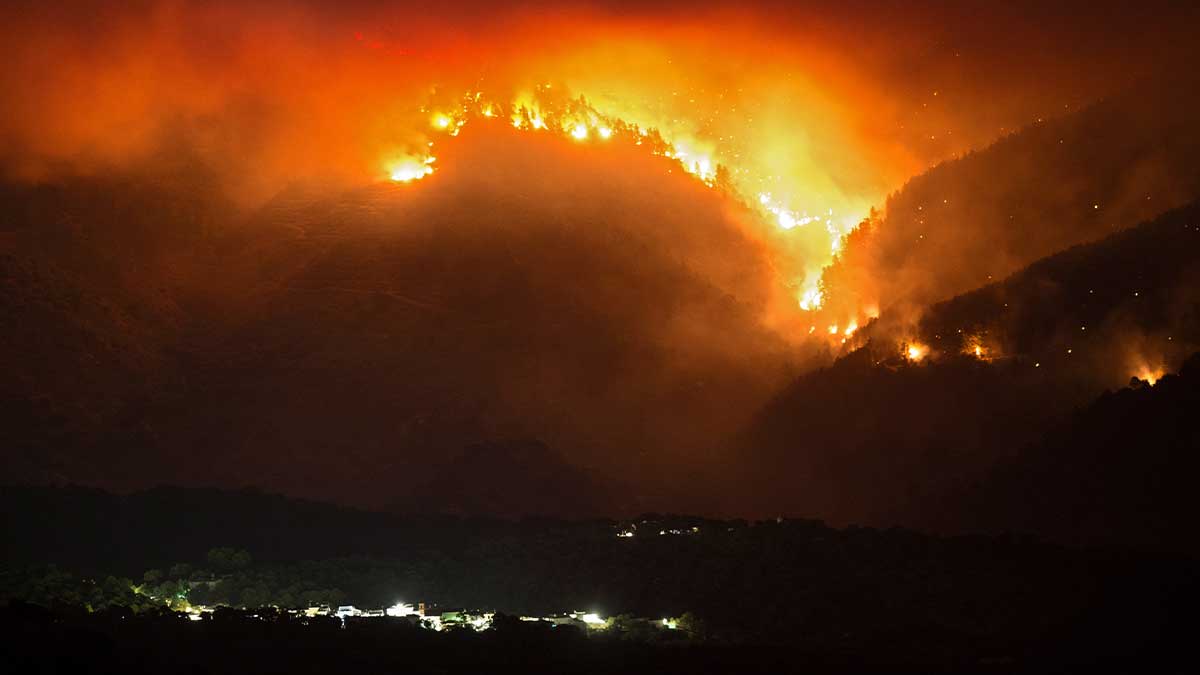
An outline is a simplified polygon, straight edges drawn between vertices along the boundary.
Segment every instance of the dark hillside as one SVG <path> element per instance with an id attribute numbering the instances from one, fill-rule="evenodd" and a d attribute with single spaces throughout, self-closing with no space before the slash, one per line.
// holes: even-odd
<path id="1" fill-rule="evenodd" d="M 905 314 L 1007 276 L 1041 258 L 1080 243 L 1097 240 L 1200 197 L 1200 131 L 1194 116 L 1200 94 L 1194 74 L 1159 79 L 1078 111 L 1040 121 L 981 150 L 941 164 L 916 177 L 888 199 L 885 217 L 849 242 L 839 261 L 826 272 L 823 280 L 831 322 L 843 322 L 870 305 Z"/>
<path id="2" fill-rule="evenodd" d="M 993 529 L 1045 532 L 1065 542 L 1116 544 L 1177 551 L 1197 552 L 1200 529 L 1196 520 L 1195 476 L 1200 469 L 1200 434 L 1195 423 L 1200 404 L 1200 353 L 1187 360 L 1178 375 L 1166 375 L 1153 386 L 1134 380 L 1128 388 L 1108 392 L 1012 458 L 1001 463 L 977 485 L 959 494 L 962 505 L 946 513 L 962 513 Z"/>
<path id="3" fill-rule="evenodd" d="M 795 476 L 773 494 L 765 486 L 758 491 L 767 510 L 818 515 L 840 521 L 878 524 L 951 522 L 970 530 L 972 509 L 941 502 L 943 494 L 962 492 L 1003 461 L 1109 389 L 1123 387 L 1133 376 L 1152 380 L 1178 370 L 1184 359 L 1200 347 L 1200 297 L 1200 206 L 1193 204 L 1127 231 L 1049 257 L 1004 280 L 932 307 L 912 333 L 896 333 L 908 343 L 928 345 L 928 352 L 918 363 L 903 357 L 904 344 L 891 337 L 887 326 L 870 325 L 861 332 L 866 344 L 827 369 L 802 376 L 768 407 L 743 440 L 748 467 Z M 1143 499 L 1173 499 L 1144 485 Z M 1116 505 L 1131 497 L 1127 489 L 1110 495 Z M 1032 519 L 1010 524 L 1035 526 Z M 1048 480 L 1041 489 L 1054 494 Z"/>

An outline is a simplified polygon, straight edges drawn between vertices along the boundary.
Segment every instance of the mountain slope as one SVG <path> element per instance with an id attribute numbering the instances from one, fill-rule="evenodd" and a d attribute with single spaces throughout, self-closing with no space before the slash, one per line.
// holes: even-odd
<path id="1" fill-rule="evenodd" d="M 43 288 L 29 273 L 13 284 L 0 321 L 24 328 L 10 350 L 13 398 L 38 397 L 37 387 L 62 381 L 53 398 L 71 426 L 108 397 L 122 402 L 95 419 L 86 439 L 63 444 L 44 420 L 17 414 L 13 433 L 41 439 L 21 456 L 22 476 L 66 479 L 111 487 L 143 486 L 164 479 L 195 485 L 253 486 L 380 508 L 415 486 L 430 482 L 469 445 L 537 438 L 564 455 L 565 463 L 607 479 L 634 476 L 633 497 L 698 493 L 676 465 L 702 463 L 792 374 L 790 345 L 762 323 L 776 291 L 765 253 L 720 194 L 635 146 L 595 148 L 503 128 L 470 130 L 438 155 L 446 167 L 418 185 L 377 185 L 352 190 L 294 187 L 249 213 L 226 212 L 202 172 L 67 180 L 48 188 L 11 187 L 4 207 L 22 215 L 10 243 L 15 269 L 43 265 L 63 270 L 63 283 L 92 297 L 78 313 L 34 310 Z M 119 345 L 122 353 L 141 354 L 132 370 L 106 362 L 95 371 L 102 385 L 74 387 L 79 354 L 98 352 L 93 343 Z M 38 335 L 72 335 L 72 321 L 88 322 L 87 341 L 39 340 Z M 87 319 L 109 304 L 113 312 Z"/>
<path id="2" fill-rule="evenodd" d="M 918 326 L 907 329 L 881 321 L 861 329 L 861 347 L 826 369 L 800 377 L 767 407 L 741 440 L 741 454 L 761 510 L 818 515 L 840 522 L 954 524 L 958 527 L 981 526 L 963 515 L 961 492 L 1063 420 L 1073 410 L 1087 404 L 1106 389 L 1124 386 L 1131 376 L 1154 378 L 1177 369 L 1187 355 L 1200 348 L 1200 322 L 1196 312 L 1200 275 L 1200 204 L 1192 204 L 1132 229 L 1042 260 L 1005 280 L 932 307 Z M 908 343 L 929 346 L 922 360 L 910 361 L 902 353 Z"/>
<path id="3" fill-rule="evenodd" d="M 1077 112 L 1043 120 L 974 153 L 943 163 L 914 178 L 888 199 L 883 219 L 864 224 L 823 277 L 828 319 L 844 324 L 850 318 L 861 317 L 865 306 L 905 314 L 1007 276 L 1040 258 L 1076 244 L 1095 240 L 1200 197 L 1200 131 L 1192 114 L 1200 100 L 1200 90 L 1193 74 L 1153 81 Z"/>

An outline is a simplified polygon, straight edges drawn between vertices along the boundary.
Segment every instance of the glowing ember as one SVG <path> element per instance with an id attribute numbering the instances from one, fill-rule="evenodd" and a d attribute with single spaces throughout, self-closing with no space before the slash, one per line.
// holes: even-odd
<path id="1" fill-rule="evenodd" d="M 982 333 L 967 336 L 962 349 L 963 354 L 982 360 L 990 361 L 994 356 L 989 348 L 984 343 Z"/>
<path id="2" fill-rule="evenodd" d="M 1144 381 L 1151 385 L 1155 384 L 1162 378 L 1165 373 L 1165 369 L 1161 367 L 1155 368 L 1147 366 L 1142 366 L 1138 371 L 1135 376 L 1139 379 Z"/>
<path id="3" fill-rule="evenodd" d="M 432 165 L 437 158 L 429 157 L 420 161 L 413 159 L 405 159 L 395 163 L 389 167 L 388 173 L 391 180 L 395 182 L 409 182 L 423 178 L 428 175 L 432 174 L 434 170 Z"/>
<path id="4" fill-rule="evenodd" d="M 907 359 L 912 362 L 919 362 L 925 358 L 928 354 L 929 350 L 928 346 L 914 342 L 906 343 L 904 350 L 904 354 Z"/>
<path id="5" fill-rule="evenodd" d="M 807 311 L 811 311 L 820 307 L 823 299 L 823 295 L 819 289 L 813 288 L 807 290 L 802 293 L 799 303 L 801 309 Z"/>

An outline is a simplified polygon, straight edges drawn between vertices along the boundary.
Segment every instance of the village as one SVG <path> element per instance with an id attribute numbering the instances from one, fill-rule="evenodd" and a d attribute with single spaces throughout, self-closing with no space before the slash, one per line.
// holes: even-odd
<path id="1" fill-rule="evenodd" d="M 467 630 L 482 632 L 491 629 L 497 613 L 489 610 L 448 609 L 439 611 L 423 602 L 415 604 L 398 602 L 388 607 L 364 609 L 353 605 L 329 606 L 315 606 L 302 609 L 272 608 L 272 615 L 282 614 L 300 620 L 322 617 L 332 617 L 338 619 L 344 628 L 348 623 L 376 619 L 401 620 L 410 627 L 434 631 Z M 607 630 L 612 624 L 614 619 L 603 617 L 595 612 L 574 611 L 550 616 L 518 616 L 521 622 L 547 625 L 553 628 L 570 627 L 586 632 Z M 224 606 L 190 605 L 181 611 L 192 621 L 211 620 L 221 609 L 229 609 Z M 642 619 L 638 621 L 662 630 L 678 630 L 679 620 L 665 617 L 658 620 Z M 250 618 L 267 618 L 268 611 L 245 610 Z"/>

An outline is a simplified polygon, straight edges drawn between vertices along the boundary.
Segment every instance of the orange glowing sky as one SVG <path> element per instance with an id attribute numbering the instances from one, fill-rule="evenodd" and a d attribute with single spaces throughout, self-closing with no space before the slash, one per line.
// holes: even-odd
<path id="1" fill-rule="evenodd" d="M 728 169 L 735 196 L 754 206 L 771 226 L 755 234 L 770 243 L 782 281 L 801 302 L 838 246 L 838 238 L 913 174 L 939 160 L 984 144 L 1034 119 L 1072 109 L 1138 75 L 1157 36 L 1171 26 L 1142 24 L 1139 41 L 1123 35 L 1130 18 L 1047 9 L 1030 15 L 1037 3 L 979 12 L 936 2 L 807 4 L 635 3 L 562 5 L 467 3 L 432 13 L 398 8 L 389 3 L 178 2 L 9 4 L 4 15 L 0 161 L 8 174 L 37 181 L 60 172 L 87 172 L 144 161 L 180 138 L 209 165 L 238 200 L 258 203 L 294 180 L 349 184 L 428 175 L 448 130 L 430 117 L 452 111 L 472 91 L 503 106 L 582 98 L 606 118 L 657 130 L 685 167 L 702 174 L 719 164 Z M 575 132 L 589 142 L 602 140 L 594 127 Z M 1086 34 L 1063 29 L 1093 22 Z"/>
<path id="2" fill-rule="evenodd" d="M 720 150 L 721 157 L 758 172 L 785 198 L 849 206 L 875 202 L 910 174 L 938 159 L 987 142 L 1002 132 L 1092 97 L 1102 76 L 1083 63 L 1127 58 L 1139 45 L 1114 43 L 1066 58 L 1071 42 L 1041 57 L 1027 45 L 1047 43 L 1055 26 L 1039 25 L 1015 9 L 984 18 L 931 3 L 839 3 L 838 7 L 772 4 L 756 7 L 682 3 L 604 6 L 470 3 L 436 14 L 395 9 L 390 3 L 196 3 L 191 2 L 129 3 L 116 8 L 109 3 L 9 3 L 6 10 L 4 59 L 6 161 L 33 172 L 37 162 L 123 159 L 146 149 L 166 124 L 185 124 L 210 132 L 210 151 L 234 151 L 257 160 L 279 152 L 284 174 L 332 173 L 370 177 L 383 146 L 417 142 L 425 129 L 410 115 L 433 96 L 482 88 L 503 99 L 547 82 L 565 86 L 605 111 Z M 1042 92 L 1023 77 L 1030 69 L 1054 80 Z"/>

